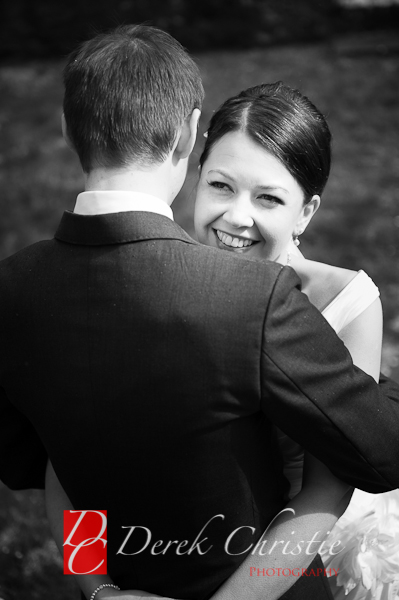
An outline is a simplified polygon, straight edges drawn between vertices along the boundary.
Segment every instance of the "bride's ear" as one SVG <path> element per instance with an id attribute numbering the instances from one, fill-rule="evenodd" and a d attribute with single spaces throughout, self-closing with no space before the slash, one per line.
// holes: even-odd
<path id="1" fill-rule="evenodd" d="M 319 195 L 314 195 L 308 203 L 304 206 L 300 217 L 297 222 L 296 229 L 299 232 L 303 233 L 319 207 L 321 202 L 321 199 Z"/>
<path id="2" fill-rule="evenodd" d="M 196 140 L 199 120 L 201 113 L 200 109 L 194 109 L 192 113 L 186 117 L 179 135 L 174 152 L 177 159 L 185 159 L 191 154 Z"/>

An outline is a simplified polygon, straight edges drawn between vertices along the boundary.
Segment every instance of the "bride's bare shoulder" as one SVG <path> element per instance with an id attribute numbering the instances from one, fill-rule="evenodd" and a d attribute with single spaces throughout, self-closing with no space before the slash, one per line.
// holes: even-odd
<path id="1" fill-rule="evenodd" d="M 358 272 L 314 261 L 300 257 L 296 257 L 291 262 L 291 266 L 295 269 L 302 281 L 302 291 L 307 294 L 311 302 L 321 311 L 352 281 Z"/>

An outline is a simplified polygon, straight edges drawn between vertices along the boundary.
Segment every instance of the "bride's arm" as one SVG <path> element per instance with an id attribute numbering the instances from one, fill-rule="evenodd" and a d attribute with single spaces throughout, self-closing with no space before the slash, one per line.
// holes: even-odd
<path id="1" fill-rule="evenodd" d="M 372 377 L 378 382 L 379 378 L 381 362 L 382 332 L 382 309 L 380 300 L 376 299 L 369 307 L 343 329 L 338 334 L 351 354 L 354 364 Z"/>
<path id="2" fill-rule="evenodd" d="M 281 550 L 284 546 L 281 541 L 293 540 L 292 530 L 296 532 L 295 537 L 296 542 L 309 539 L 316 531 L 320 531 L 319 540 L 324 539 L 346 507 L 352 494 L 352 489 L 333 476 L 327 467 L 306 453 L 302 490 L 286 507 L 295 510 L 295 516 L 290 512 L 282 513 L 267 531 L 268 544 L 264 547 L 270 549 L 276 542 L 280 551 L 270 555 L 263 556 L 249 554 L 239 568 L 222 586 L 211 600 L 238 600 L 244 596 L 252 600 L 263 599 L 266 592 L 268 600 L 276 600 L 295 583 L 296 578 L 283 576 L 267 577 L 250 575 L 252 567 L 263 569 L 283 568 L 297 569 L 306 568 L 314 555 L 308 556 L 303 552 L 295 556 L 283 555 Z M 379 298 L 338 334 L 351 354 L 354 364 L 362 369 L 378 381 L 380 369 L 382 334 L 382 313 L 381 304 Z M 288 549 L 295 548 L 291 543 Z"/>
<path id="3" fill-rule="evenodd" d="M 264 599 L 265 581 L 264 577 L 250 576 L 250 567 L 261 568 L 306 568 L 313 559 L 323 539 L 345 509 L 348 502 L 348 486 L 337 480 L 323 464 L 308 456 L 305 463 L 303 489 L 286 507 L 295 511 L 295 516 L 290 512 L 284 512 L 275 520 L 263 539 L 267 539 L 264 549 L 254 555 L 249 555 L 239 569 L 218 591 L 212 598 L 216 600 L 240 600 L 244 597 L 251 599 Z M 63 549 L 63 510 L 73 510 L 72 506 L 49 461 L 46 478 L 46 507 L 52 533 L 62 555 Z M 119 591 L 106 587 L 96 595 L 96 600 L 133 600 L 159 598 L 158 596 L 136 591 Z M 267 586 L 268 600 L 276 599 L 298 579 L 295 575 L 289 577 L 279 576 L 268 578 Z M 93 575 L 81 575 L 74 578 L 88 599 L 95 588 L 104 583 L 113 583 L 109 576 Z M 298 544 L 303 546 L 299 554 L 282 554 L 281 540 L 290 542 L 288 550 L 293 552 Z M 314 534 L 316 541 L 307 549 L 307 545 L 299 542 L 308 542 Z M 276 547 L 268 554 L 274 543 Z"/>
<path id="4" fill-rule="evenodd" d="M 72 504 L 60 483 L 50 461 L 48 461 L 46 475 L 46 482 L 45 493 L 47 514 L 50 526 L 54 539 L 61 554 L 63 554 L 63 510 L 74 510 Z M 98 592 L 95 597 L 95 600 L 151 600 L 155 599 L 166 600 L 173 600 L 153 594 L 137 590 L 133 590 L 119 591 L 115 589 L 107 587 Z M 108 575 L 75 575 L 75 580 L 86 597 L 89 598 L 95 589 L 102 584 L 114 584 Z"/>
<path id="5" fill-rule="evenodd" d="M 295 583 L 312 561 L 325 538 L 347 506 L 353 490 L 334 477 L 327 467 L 309 455 L 306 455 L 302 491 L 291 500 L 262 536 L 262 540 L 267 540 L 263 547 L 259 545 L 256 554 L 249 554 L 237 570 L 212 597 L 211 600 L 240 600 L 244 597 L 250 600 L 277 600 Z"/>

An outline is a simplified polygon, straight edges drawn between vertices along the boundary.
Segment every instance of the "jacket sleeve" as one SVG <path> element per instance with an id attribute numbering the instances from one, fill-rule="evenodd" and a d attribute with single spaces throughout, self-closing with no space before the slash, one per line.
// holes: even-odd
<path id="1" fill-rule="evenodd" d="M 44 489 L 47 454 L 43 445 L 30 421 L 15 408 L 9 401 L 3 388 L 0 387 L 0 480 L 12 489 L 20 489 L 35 488 Z"/>
<path id="2" fill-rule="evenodd" d="M 349 352 L 324 318 L 300 291 L 300 282 L 292 268 L 284 268 L 280 273 L 271 296 L 264 323 L 261 363 L 261 396 L 262 408 L 269 418 L 282 430 L 328 466 L 336 476 L 351 485 L 369 492 L 384 492 L 399 487 L 399 386 L 383 376 L 380 385 L 353 364 Z"/>

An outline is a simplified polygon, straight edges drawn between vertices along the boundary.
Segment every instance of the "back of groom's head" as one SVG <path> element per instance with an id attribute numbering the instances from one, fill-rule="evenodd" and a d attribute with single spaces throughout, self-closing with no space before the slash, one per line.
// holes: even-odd
<path id="1" fill-rule="evenodd" d="M 71 54 L 64 70 L 65 95 L 64 100 L 64 112 L 68 137 L 79 157 L 83 170 L 87 173 L 96 167 L 119 168 L 133 162 L 146 166 L 162 162 L 171 150 L 178 131 L 184 120 L 196 108 L 201 108 L 204 94 L 198 67 L 178 42 L 166 32 L 145 25 L 128 25 L 100 35 L 84 43 Z"/>

